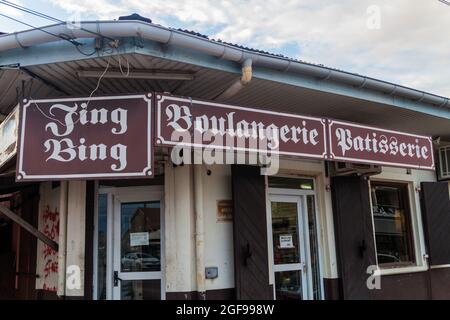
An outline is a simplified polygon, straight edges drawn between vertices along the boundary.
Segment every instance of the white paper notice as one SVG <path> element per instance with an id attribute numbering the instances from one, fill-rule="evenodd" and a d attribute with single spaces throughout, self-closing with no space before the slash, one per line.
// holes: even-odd
<path id="1" fill-rule="evenodd" d="M 149 233 L 147 232 L 140 232 L 138 233 L 130 233 L 130 245 L 131 247 L 136 246 L 145 246 L 149 245 Z"/>
<path id="2" fill-rule="evenodd" d="M 290 248 L 294 248 L 293 239 L 292 235 L 281 235 L 279 236 L 279 240 L 280 246 L 278 247 L 285 249 Z"/>

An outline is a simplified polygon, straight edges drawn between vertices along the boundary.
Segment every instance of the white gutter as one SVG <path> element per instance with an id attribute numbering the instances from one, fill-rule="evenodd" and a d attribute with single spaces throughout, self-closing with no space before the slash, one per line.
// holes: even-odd
<path id="1" fill-rule="evenodd" d="M 125 37 L 139 37 L 164 44 L 177 46 L 194 50 L 226 60 L 241 63 L 250 58 L 254 66 L 262 67 L 279 71 L 287 71 L 317 78 L 323 80 L 330 80 L 355 87 L 369 89 L 390 95 L 430 104 L 441 107 L 448 107 L 449 99 L 444 97 L 379 80 L 322 66 L 315 65 L 244 49 L 223 43 L 217 42 L 194 35 L 161 26 L 140 21 L 132 21 L 121 20 L 117 21 L 88 21 L 80 23 L 81 29 L 68 28 L 65 23 L 39 28 L 53 34 L 69 36 L 73 38 L 92 38 L 97 36 L 82 29 L 100 33 L 104 36 L 112 38 Z M 38 44 L 58 41 L 62 39 L 36 29 L 24 31 L 0 36 L 0 52 L 12 49 L 29 47 Z"/>
<path id="2" fill-rule="evenodd" d="M 252 64 L 252 60 L 251 59 L 247 59 L 243 62 L 242 67 L 242 76 L 214 99 L 227 99 L 235 95 L 236 94 L 247 85 L 251 81 L 253 74 Z"/>

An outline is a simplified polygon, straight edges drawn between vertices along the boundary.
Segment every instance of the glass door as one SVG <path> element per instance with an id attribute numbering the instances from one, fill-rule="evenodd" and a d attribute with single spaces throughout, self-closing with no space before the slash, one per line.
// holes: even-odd
<path id="1" fill-rule="evenodd" d="M 112 298 L 116 300 L 159 300 L 164 298 L 163 267 L 163 261 L 162 193 L 148 188 L 127 188 L 123 190 L 117 189 L 113 195 L 113 211 L 114 215 L 113 230 L 113 254 L 112 288 Z"/>
<path id="2" fill-rule="evenodd" d="M 273 266 L 275 285 L 275 297 L 279 300 L 303 300 L 311 298 L 312 280 L 310 273 L 310 262 L 309 243 L 307 225 L 308 227 L 308 217 L 304 214 L 305 210 L 305 197 L 293 195 L 270 195 L 271 221 L 273 252 Z"/>

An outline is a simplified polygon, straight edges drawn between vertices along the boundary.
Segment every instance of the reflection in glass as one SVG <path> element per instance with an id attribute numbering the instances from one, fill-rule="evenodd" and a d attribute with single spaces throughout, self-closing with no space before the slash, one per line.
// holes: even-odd
<path id="1" fill-rule="evenodd" d="M 297 211 L 297 202 L 271 202 L 272 218 L 273 245 L 274 257 L 274 264 L 285 264 L 300 263 L 299 248 L 298 218 Z"/>
<path id="2" fill-rule="evenodd" d="M 412 239 L 410 231 L 409 216 L 409 212 L 407 202 L 408 197 L 406 185 L 389 185 L 372 182 L 371 191 L 374 222 L 376 243 L 378 263 L 381 265 L 405 263 L 410 264 L 415 260 L 412 251 Z"/>
<path id="3" fill-rule="evenodd" d="M 106 270 L 107 230 L 107 194 L 100 194 L 98 197 L 98 212 L 97 231 L 97 235 L 98 239 L 97 246 L 97 299 L 101 300 L 106 298 Z"/>
<path id="4" fill-rule="evenodd" d="M 131 281 L 121 281 L 121 300 L 161 300 L 161 280 L 133 280 Z"/>
<path id="5" fill-rule="evenodd" d="M 127 272 L 156 271 L 161 271 L 161 234 L 160 211 L 160 202 L 141 202 L 137 203 L 122 203 L 121 208 L 121 272 Z"/>
<path id="6" fill-rule="evenodd" d="M 275 272 L 276 298 L 278 300 L 302 300 L 302 293 L 301 272 L 298 270 L 294 271 Z"/>
<path id="7" fill-rule="evenodd" d="M 268 180 L 269 184 L 269 188 L 279 188 L 288 189 L 309 190 L 314 190 L 314 181 L 313 179 L 303 178 L 287 178 L 283 177 L 271 176 Z"/>

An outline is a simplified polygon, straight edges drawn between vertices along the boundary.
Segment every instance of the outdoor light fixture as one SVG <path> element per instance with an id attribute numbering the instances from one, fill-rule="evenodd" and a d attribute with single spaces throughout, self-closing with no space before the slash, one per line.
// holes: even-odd
<path id="1" fill-rule="evenodd" d="M 124 72 L 118 69 L 111 69 L 104 74 L 102 78 L 114 78 L 123 79 L 127 78 L 132 79 L 144 79 L 167 80 L 182 80 L 186 81 L 195 79 L 193 73 L 183 72 L 162 71 L 140 70 L 130 70 L 128 74 L 128 72 Z M 77 71 L 78 77 L 85 78 L 100 78 L 105 70 L 102 69 L 85 69 Z"/>

